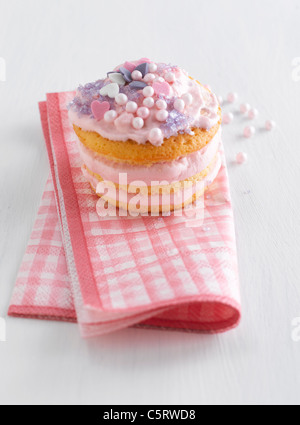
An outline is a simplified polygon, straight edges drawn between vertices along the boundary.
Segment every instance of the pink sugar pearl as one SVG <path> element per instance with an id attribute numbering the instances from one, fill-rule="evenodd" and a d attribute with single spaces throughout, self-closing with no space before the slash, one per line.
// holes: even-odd
<path id="1" fill-rule="evenodd" d="M 155 100 L 151 97 L 147 97 L 149 98 L 145 98 L 143 102 L 143 105 L 149 109 L 153 108 L 155 104 Z"/>
<path id="2" fill-rule="evenodd" d="M 149 117 L 150 113 L 149 109 L 146 107 L 140 107 L 137 111 L 137 115 L 141 118 L 145 119 Z"/>
<path id="3" fill-rule="evenodd" d="M 234 103 L 236 102 L 238 98 L 238 94 L 234 92 L 230 93 L 229 92 L 227 99 L 229 103 Z"/>
<path id="4" fill-rule="evenodd" d="M 161 122 L 165 122 L 167 119 L 169 115 L 168 111 L 166 110 L 159 110 L 156 115 L 157 120 Z"/>
<path id="5" fill-rule="evenodd" d="M 145 75 L 144 80 L 146 83 L 150 83 L 154 81 L 156 78 L 155 74 L 149 73 Z"/>
<path id="6" fill-rule="evenodd" d="M 272 131 L 276 126 L 276 125 L 275 121 L 269 120 L 267 120 L 265 124 L 265 127 L 267 131 Z"/>
<path id="7" fill-rule="evenodd" d="M 244 137 L 246 138 L 250 138 L 255 135 L 256 131 L 254 127 L 252 126 L 247 126 L 244 130 Z"/>
<path id="8" fill-rule="evenodd" d="M 137 117 L 133 119 L 132 124 L 134 128 L 138 130 L 143 128 L 144 126 L 144 120 L 142 118 L 138 117 Z"/>
<path id="9" fill-rule="evenodd" d="M 249 104 L 245 103 L 247 104 L 241 104 L 240 107 L 240 111 L 243 115 L 244 114 L 248 113 L 251 108 Z"/>
<path id="10" fill-rule="evenodd" d="M 242 152 L 241 152 L 237 154 L 236 159 L 237 163 L 239 164 L 243 164 L 247 162 L 248 161 L 248 157 L 246 153 Z"/>
<path id="11" fill-rule="evenodd" d="M 231 113 L 226 113 L 225 115 L 224 113 L 223 119 L 223 123 L 227 125 L 231 124 L 232 123 L 234 119 L 234 115 Z"/>
<path id="12" fill-rule="evenodd" d="M 126 111 L 130 113 L 135 113 L 137 111 L 138 107 L 137 103 L 132 101 L 129 101 L 126 106 Z"/>
<path id="13" fill-rule="evenodd" d="M 150 131 L 149 136 L 149 140 L 152 144 L 157 146 L 161 145 L 161 144 L 163 140 L 163 135 L 162 131 L 158 128 L 154 128 Z"/>
<path id="14" fill-rule="evenodd" d="M 131 76 L 134 81 L 138 81 L 142 80 L 143 76 L 141 72 L 137 70 L 136 70 L 132 72 Z"/>
<path id="15" fill-rule="evenodd" d="M 248 115 L 249 119 L 253 120 L 257 117 L 259 113 L 257 109 L 253 108 L 248 112 Z"/>

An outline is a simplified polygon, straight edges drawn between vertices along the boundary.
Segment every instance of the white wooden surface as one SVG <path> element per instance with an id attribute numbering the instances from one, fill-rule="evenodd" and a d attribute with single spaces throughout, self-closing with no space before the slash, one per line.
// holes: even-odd
<path id="1" fill-rule="evenodd" d="M 299 33 L 300 11 L 299 0 L 209 0 L 132 0 L 128 2 L 121 0 L 51 0 L 0 0 L 0 54 L 7 62 L 7 81 L 0 84 L 0 316 L 5 317 L 17 273 L 32 227 L 49 170 L 36 103 L 45 97 L 46 92 L 74 89 L 79 83 L 95 80 L 121 61 L 145 56 L 178 64 L 205 83 L 209 83 L 217 93 L 225 95 L 233 89 L 240 93 L 240 100 L 249 102 L 260 110 L 259 127 L 270 117 L 277 121 L 279 127 L 272 134 L 261 131 L 250 141 L 245 141 L 240 134 L 247 121 L 237 115 L 233 126 L 223 129 L 235 210 L 243 304 L 243 322 L 238 329 L 225 335 L 204 336 L 136 330 L 128 330 L 91 341 L 81 341 L 76 325 L 7 318 L 7 343 L 0 343 L 0 403 L 198 403 L 300 403 L 300 343 L 292 340 L 292 320 L 300 315 L 299 209 L 300 153 L 300 83 L 292 79 L 292 59 L 300 56 Z M 248 151 L 249 163 L 241 168 L 231 161 L 238 151 Z"/>

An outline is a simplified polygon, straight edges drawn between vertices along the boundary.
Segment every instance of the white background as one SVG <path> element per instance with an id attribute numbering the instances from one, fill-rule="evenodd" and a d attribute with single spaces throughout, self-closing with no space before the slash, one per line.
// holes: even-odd
<path id="1" fill-rule="evenodd" d="M 0 83 L 0 316 L 5 317 L 16 277 L 27 244 L 49 170 L 39 119 L 37 102 L 44 99 L 46 92 L 72 90 L 80 83 L 96 80 L 121 62 L 147 56 L 154 60 L 178 64 L 203 82 L 210 84 L 216 93 L 224 95 L 233 90 L 239 93 L 241 101 L 246 101 L 259 109 L 260 115 L 255 124 L 258 130 L 256 137 L 246 141 L 240 136 L 248 121 L 237 114 L 233 125 L 224 129 L 224 140 L 228 162 L 235 211 L 243 305 L 243 322 L 237 330 L 218 336 L 205 336 L 137 330 L 128 330 L 86 342 L 81 339 L 76 325 L 7 318 L 7 343 L 0 343 L 0 403 L 185 403 L 300 403 L 300 343 L 292 340 L 292 320 L 300 315 L 300 221 L 299 217 L 300 199 L 299 185 L 300 179 L 300 83 L 292 79 L 292 60 L 300 55 L 300 0 L 106 0 L 35 0 L 0 0 L 0 54 L 7 62 L 7 81 Z M 249 153 L 249 163 L 241 167 L 231 162 L 239 150 Z M 267 118 L 277 120 L 278 128 L 270 134 L 260 129 Z"/>

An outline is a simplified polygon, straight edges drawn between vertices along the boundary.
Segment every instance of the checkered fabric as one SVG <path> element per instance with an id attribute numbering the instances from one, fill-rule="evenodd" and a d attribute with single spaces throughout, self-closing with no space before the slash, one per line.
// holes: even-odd
<path id="1" fill-rule="evenodd" d="M 47 95 L 47 102 L 40 104 L 41 118 L 53 177 L 48 182 L 32 235 L 17 280 L 10 308 L 8 314 L 16 316 L 78 321 L 82 335 L 86 337 L 100 335 L 130 326 L 139 326 L 188 331 L 221 332 L 231 329 L 239 323 L 241 314 L 234 223 L 225 164 L 206 197 L 203 223 L 198 226 L 173 217 L 156 218 L 152 217 L 105 219 L 100 219 L 96 211 L 96 197 L 83 177 L 74 133 L 68 119 L 67 105 L 75 93 L 61 93 Z"/>

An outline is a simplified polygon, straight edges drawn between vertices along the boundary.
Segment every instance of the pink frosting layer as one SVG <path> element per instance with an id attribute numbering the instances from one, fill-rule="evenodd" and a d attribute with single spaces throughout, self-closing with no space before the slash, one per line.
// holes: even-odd
<path id="1" fill-rule="evenodd" d="M 207 188 L 215 179 L 220 171 L 221 165 L 221 158 L 219 153 L 214 167 L 203 181 L 198 182 L 191 187 L 181 190 L 171 194 L 170 198 L 165 198 L 169 204 L 164 203 L 164 197 L 157 195 L 152 195 L 146 196 L 139 195 L 139 202 L 142 207 L 154 205 L 153 206 L 161 205 L 159 206 L 179 206 L 183 204 L 183 202 L 188 200 L 197 192 Z M 117 191 L 111 189 L 105 192 L 105 199 L 115 199 L 126 204 L 134 201 L 137 195 L 128 193 L 121 189 Z M 99 182 L 95 177 L 90 175 L 84 168 L 83 173 L 88 182 L 91 184 L 95 191 Z"/>
<path id="2" fill-rule="evenodd" d="M 219 148 L 221 140 L 221 129 L 207 146 L 201 150 L 186 157 L 180 158 L 171 162 L 164 162 L 155 164 L 149 167 L 132 165 L 114 162 L 103 158 L 99 155 L 86 147 L 78 140 L 79 149 L 82 160 L 91 171 L 101 176 L 106 181 L 110 181 L 115 183 L 119 183 L 119 173 L 127 173 L 128 185 L 137 180 L 145 182 L 149 187 L 153 181 L 167 181 L 171 183 L 185 180 L 205 170 L 213 160 Z"/>

